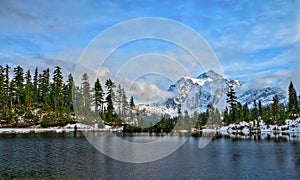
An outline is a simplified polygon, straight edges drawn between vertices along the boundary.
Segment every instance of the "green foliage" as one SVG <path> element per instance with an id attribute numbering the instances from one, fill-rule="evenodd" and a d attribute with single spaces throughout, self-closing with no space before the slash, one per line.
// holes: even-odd
<path id="1" fill-rule="evenodd" d="M 159 122 L 154 125 L 150 127 L 145 128 L 133 126 L 128 125 L 124 125 L 124 127 L 123 132 L 128 133 L 146 132 L 153 133 L 163 133 L 161 132 L 167 133 L 171 132 L 174 128 L 177 123 L 178 119 L 176 116 L 175 118 L 171 118 L 167 119 L 162 118 Z"/>
<path id="2" fill-rule="evenodd" d="M 89 75 L 88 77 L 87 73 L 84 73 L 82 76 L 81 81 L 82 79 L 81 87 L 82 85 L 82 94 L 83 102 L 82 100 L 83 106 L 83 113 L 85 114 L 89 114 L 87 113 L 91 112 L 91 106 L 92 100 L 90 92 L 91 92 L 90 84 L 89 79 Z"/>
<path id="3" fill-rule="evenodd" d="M 257 103 L 256 102 L 258 101 L 254 100 L 253 103 L 253 107 L 251 111 L 251 120 L 257 120 L 258 118 L 258 114 Z"/>
<path id="4" fill-rule="evenodd" d="M 13 91 L 15 91 L 15 96 L 14 98 L 15 104 L 19 104 L 19 105 L 24 103 L 25 101 L 24 90 L 23 86 L 24 88 L 24 75 L 23 70 L 20 66 L 16 66 L 18 67 L 14 68 L 14 72 L 15 76 L 13 80 L 15 86 L 14 87 Z"/>
<path id="5" fill-rule="evenodd" d="M 294 114 L 297 113 L 298 107 L 298 99 L 297 94 L 292 82 L 291 81 L 288 89 L 289 95 L 288 110 L 288 111 L 290 114 Z"/>
<path id="6" fill-rule="evenodd" d="M 66 122 L 73 121 L 71 115 L 64 112 L 73 112 L 73 109 L 70 109 L 70 106 L 65 106 L 63 96 L 63 90 L 65 87 L 62 74 L 60 67 L 56 66 L 53 76 L 53 82 L 50 81 L 50 73 L 49 69 L 44 70 L 42 74 L 38 74 L 38 68 L 35 69 L 33 80 L 29 69 L 24 75 L 22 67 L 18 66 L 13 69 L 13 78 L 10 80 L 10 68 L 7 64 L 4 69 L 1 65 L 0 68 L 0 119 L 4 120 L 8 123 L 14 124 L 17 127 L 24 127 L 35 124 L 43 123 L 43 127 L 46 124 L 53 125 L 62 124 Z M 71 99 L 67 102 L 72 102 L 72 98 Z M 68 93 L 72 95 L 72 91 Z M 22 118 L 22 122 L 18 121 Z M 51 123 L 46 123 L 51 120 Z"/>
<path id="7" fill-rule="evenodd" d="M 63 78 L 61 70 L 62 69 L 58 66 L 56 66 L 53 75 L 53 81 L 51 91 L 51 93 L 49 94 L 53 95 L 52 101 L 52 105 L 54 108 L 54 110 L 58 115 L 61 110 L 62 112 L 63 104 Z"/>
<path id="8" fill-rule="evenodd" d="M 290 119 L 297 117 L 298 116 L 294 116 L 295 111 L 293 110 L 297 109 L 298 105 L 294 99 L 290 98 L 291 99 L 289 103 L 289 107 L 290 106 L 286 112 L 286 108 L 283 104 L 279 104 L 280 100 L 278 95 L 273 96 L 273 102 L 271 106 L 267 106 L 263 107 L 262 104 L 261 100 L 258 100 L 258 106 L 257 104 L 257 100 L 253 100 L 253 108 L 251 109 L 248 108 L 248 104 L 241 105 L 238 101 L 235 100 L 235 94 L 232 88 L 230 88 L 227 94 L 227 102 L 231 108 L 232 109 L 228 110 L 227 106 L 223 113 L 223 123 L 228 124 L 234 122 L 247 121 L 245 122 L 253 121 L 257 121 L 261 119 L 268 125 L 275 124 L 284 124 L 285 120 L 288 118 L 288 114 L 290 114 Z M 289 88 L 289 92 L 294 96 L 295 99 L 296 92 L 291 82 L 291 84 Z"/>
<path id="9" fill-rule="evenodd" d="M 33 79 L 29 70 L 24 73 L 23 68 L 19 66 L 13 68 L 12 76 L 10 79 L 10 71 L 12 68 L 7 65 L 4 67 L 0 65 L 0 119 L 7 123 L 17 126 L 22 126 L 18 120 L 21 119 L 36 125 L 40 124 L 44 127 L 55 126 L 61 126 L 73 121 L 74 109 L 77 113 L 77 116 L 87 121 L 96 121 L 109 123 L 117 125 L 124 123 L 122 119 L 128 118 L 135 119 L 138 113 L 135 107 L 134 99 L 132 95 L 128 103 L 124 88 L 119 85 L 114 93 L 115 83 L 110 79 L 106 80 L 105 87 L 107 91 L 104 91 L 98 78 L 91 90 L 88 73 L 83 73 L 81 81 L 81 86 L 76 86 L 71 73 L 68 77 L 66 82 L 64 82 L 61 67 L 57 66 L 55 67 L 52 80 L 50 80 L 50 68 L 44 69 L 40 75 L 37 68 L 35 69 Z M 228 108 L 223 111 L 223 122 L 226 124 L 233 122 L 260 120 L 264 120 L 266 124 L 283 124 L 287 118 L 293 119 L 299 116 L 299 98 L 294 87 L 292 81 L 288 87 L 289 95 L 289 101 L 286 108 L 284 104 L 279 104 L 280 100 L 278 95 L 274 95 L 272 104 L 268 106 L 262 106 L 261 100 L 254 100 L 252 109 L 249 109 L 248 104 L 242 104 L 238 102 L 233 86 L 230 86 L 227 95 Z M 178 110 L 178 117 L 167 119 L 162 118 L 161 121 L 148 130 L 154 132 L 168 132 L 173 128 L 176 123 L 178 128 L 186 129 L 194 127 L 200 129 L 204 126 L 219 123 L 221 122 L 221 112 L 213 106 L 209 105 L 206 112 L 199 113 L 195 112 L 191 117 L 187 111 L 181 112 L 180 107 Z M 93 104 L 95 109 L 90 109 Z"/>
<path id="10" fill-rule="evenodd" d="M 223 113 L 223 123 L 228 124 L 226 125 L 230 124 L 230 120 L 231 122 L 229 115 L 229 111 L 227 107 L 226 107 Z"/>
<path id="11" fill-rule="evenodd" d="M 63 89 L 63 99 L 65 110 L 68 114 L 69 113 L 74 111 L 73 100 L 73 90 L 75 87 L 75 86 L 72 74 L 69 74 L 68 77 L 68 79 Z"/>
<path id="12" fill-rule="evenodd" d="M 272 111 L 273 118 L 276 120 L 278 120 L 280 116 L 279 117 L 280 109 L 279 102 L 279 98 L 276 94 L 273 98 Z"/>
<path id="13" fill-rule="evenodd" d="M 107 89 L 106 103 L 107 103 L 106 115 L 105 118 L 106 116 L 106 121 L 108 122 L 112 122 L 115 115 L 114 114 L 113 97 L 113 88 L 115 88 L 115 84 L 111 79 L 107 79 L 105 85 Z"/>
<path id="14" fill-rule="evenodd" d="M 236 117 L 237 119 L 237 97 L 236 97 L 234 89 L 232 85 L 230 85 L 229 88 L 228 92 L 226 93 L 227 97 L 226 101 L 229 105 L 230 109 L 229 110 L 229 117 L 231 122 L 233 122 L 237 120 Z"/>
<path id="15" fill-rule="evenodd" d="M 103 110 L 103 106 L 104 102 L 103 97 L 104 95 L 102 87 L 100 82 L 98 78 L 97 79 L 94 85 L 94 98 L 95 112 L 102 112 Z"/>
<path id="16" fill-rule="evenodd" d="M 258 111 L 258 115 L 261 117 L 263 114 L 263 109 L 261 100 L 259 100 Z"/>
<path id="17" fill-rule="evenodd" d="M 250 111 L 248 107 L 248 105 L 249 104 L 245 103 L 242 108 L 242 115 L 241 120 L 243 120 L 247 122 L 251 121 L 250 120 Z"/>
<path id="18" fill-rule="evenodd" d="M 4 73 L 4 69 L 0 64 L 0 113 L 3 113 L 3 111 L 5 107 L 6 102 L 5 99 L 6 101 L 5 88 L 4 80 L 5 76 Z"/>
<path id="19" fill-rule="evenodd" d="M 135 104 L 133 96 L 131 96 L 130 101 L 130 107 L 132 110 L 135 106 Z"/>

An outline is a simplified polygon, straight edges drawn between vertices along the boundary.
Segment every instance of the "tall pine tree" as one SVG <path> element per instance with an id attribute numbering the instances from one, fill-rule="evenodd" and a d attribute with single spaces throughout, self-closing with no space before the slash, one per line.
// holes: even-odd
<path id="1" fill-rule="evenodd" d="M 33 80 L 32 95 L 33 93 L 33 100 L 35 104 L 35 105 L 39 103 L 39 96 L 40 98 L 39 94 L 40 96 L 39 91 L 39 80 L 38 67 L 36 67 L 35 70 Z"/>
<path id="2" fill-rule="evenodd" d="M 236 97 L 233 85 L 230 85 L 229 88 L 228 92 L 226 93 L 227 97 L 226 102 L 228 103 L 230 108 L 229 113 L 230 121 L 236 121 L 237 105 L 237 97 Z"/>
<path id="3" fill-rule="evenodd" d="M 276 122 L 277 121 L 279 120 L 280 110 L 279 99 L 278 95 L 276 95 L 273 97 L 272 112 L 273 118 Z"/>
<path id="4" fill-rule="evenodd" d="M 25 102 L 24 89 L 24 75 L 23 68 L 19 67 L 21 66 L 16 66 L 18 67 L 14 68 L 14 72 L 15 76 L 13 80 L 15 84 L 16 96 L 15 98 L 16 104 L 20 105 L 24 103 Z"/>
<path id="5" fill-rule="evenodd" d="M 121 91 L 121 106 L 122 104 L 121 109 L 121 113 L 122 115 L 126 115 L 126 110 L 128 107 L 128 103 L 126 94 L 124 88 L 122 88 Z"/>
<path id="6" fill-rule="evenodd" d="M 114 110 L 113 101 L 113 88 L 115 88 L 115 84 L 111 79 L 107 79 L 105 85 L 107 89 L 106 104 L 107 102 L 107 104 L 106 121 L 111 122 L 113 121 L 113 114 Z"/>
<path id="7" fill-rule="evenodd" d="M 50 79 L 50 71 L 48 67 L 47 69 L 42 72 L 44 73 L 40 75 L 39 79 L 40 89 L 39 87 L 40 93 L 39 91 L 40 96 L 40 100 L 41 106 L 42 107 L 44 111 L 50 111 Z"/>
<path id="8" fill-rule="evenodd" d="M 53 75 L 52 92 L 52 93 L 54 96 L 54 111 L 58 114 L 61 109 L 63 104 L 62 99 L 63 101 L 63 77 L 61 69 L 61 67 L 57 66 L 56 65 Z"/>
<path id="9" fill-rule="evenodd" d="M 75 86 L 72 74 L 69 74 L 68 77 L 68 79 L 64 87 L 63 97 L 64 99 L 64 105 L 66 108 L 67 112 L 71 112 L 74 111 L 73 102 L 73 91 L 75 87 Z"/>
<path id="10" fill-rule="evenodd" d="M 297 113 L 298 105 L 298 103 L 297 94 L 292 82 L 291 81 L 288 89 L 289 93 L 289 95 L 288 110 L 290 114 L 293 114 Z"/>
<path id="11" fill-rule="evenodd" d="M 25 105 L 28 110 L 32 109 L 31 108 L 32 102 L 32 84 L 31 80 L 32 82 L 30 71 L 29 69 L 25 75 Z"/>
<path id="12" fill-rule="evenodd" d="M 12 97 L 10 93 L 11 92 L 10 85 L 10 78 L 9 76 L 10 72 L 10 68 L 7 64 L 6 67 L 4 69 L 4 86 L 6 101 L 6 108 L 11 108 L 12 106 L 12 105 L 11 101 Z"/>
<path id="13" fill-rule="evenodd" d="M 3 111 L 5 107 L 6 101 L 5 102 L 6 98 L 5 93 L 4 76 L 4 69 L 0 64 L 0 111 L 1 115 L 0 118 L 2 115 Z"/>
<path id="14" fill-rule="evenodd" d="M 82 89 L 83 105 L 83 110 L 85 114 L 89 114 L 91 111 L 91 104 L 92 100 L 90 92 L 91 92 L 90 84 L 89 79 L 89 75 L 88 77 L 87 73 L 84 73 L 82 76 L 82 84 L 81 82 Z"/>
<path id="15" fill-rule="evenodd" d="M 102 112 L 103 108 L 103 102 L 104 104 L 103 96 L 104 96 L 102 87 L 99 79 L 97 77 L 97 79 L 94 85 L 94 98 L 95 112 Z"/>

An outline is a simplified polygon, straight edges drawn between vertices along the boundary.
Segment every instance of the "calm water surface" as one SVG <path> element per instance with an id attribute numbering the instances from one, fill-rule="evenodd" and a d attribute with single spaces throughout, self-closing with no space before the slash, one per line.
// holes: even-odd
<path id="1" fill-rule="evenodd" d="M 105 156 L 99 152 L 79 133 L 76 137 L 71 133 L 43 133 L 39 134 L 0 134 L 0 179 L 143 179 L 251 179 L 300 179 L 300 141 L 293 140 L 284 142 L 272 140 L 262 140 L 258 141 L 250 140 L 236 140 L 224 138 L 213 140 L 209 145 L 202 149 L 198 148 L 199 138 L 190 137 L 184 145 L 171 155 L 161 160 L 149 163 L 140 164 L 136 164 L 120 162 Z"/>

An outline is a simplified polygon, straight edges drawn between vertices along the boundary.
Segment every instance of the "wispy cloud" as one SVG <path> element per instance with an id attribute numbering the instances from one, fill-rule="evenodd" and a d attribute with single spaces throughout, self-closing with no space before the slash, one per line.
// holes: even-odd
<path id="1" fill-rule="evenodd" d="M 169 18 L 185 24 L 191 27 L 204 37 L 216 53 L 227 76 L 231 76 L 249 81 L 261 79 L 261 85 L 267 85 L 277 80 L 288 81 L 296 70 L 299 59 L 300 21 L 300 1 L 199 1 L 195 0 L 183 2 L 179 0 L 171 1 L 117 1 L 113 0 L 95 1 L 74 1 L 70 0 L 64 1 L 39 1 L 29 0 L 25 2 L 20 0 L 1 0 L 0 5 L 0 58 L 1 64 L 24 65 L 29 67 L 37 65 L 43 67 L 55 64 L 60 65 L 69 72 L 74 72 L 80 54 L 92 39 L 109 27 L 125 20 L 148 16 Z M 132 48 L 119 49 L 110 58 L 109 64 L 118 67 L 130 59 L 139 55 L 150 53 L 157 53 L 164 54 L 173 58 L 185 67 L 194 76 L 199 74 L 202 70 L 190 55 L 179 47 L 169 45 L 165 46 L 153 41 L 149 43 L 144 41 L 139 44 L 133 44 Z M 183 34 L 168 30 L 169 34 L 175 37 Z M 211 58 L 202 52 L 204 58 L 209 62 Z M 114 74 L 119 68 L 109 67 Z M 145 30 L 158 28 L 146 26 Z M 104 51 L 106 47 L 102 47 L 96 51 Z M 192 43 L 194 39 L 184 39 Z M 133 26 L 129 32 L 135 32 Z M 112 43 L 117 39 L 112 39 L 108 43 Z M 139 69 L 148 69 L 145 65 Z M 278 76 L 278 72 L 286 72 Z M 269 81 L 263 78 L 274 79 Z"/>
<path id="2" fill-rule="evenodd" d="M 171 92 L 166 91 L 166 90 L 159 87 L 154 83 L 147 81 L 139 79 L 129 79 L 123 76 L 117 76 L 112 73 L 108 67 L 103 67 L 97 71 L 97 75 L 96 76 L 101 82 L 104 85 L 107 79 L 112 79 L 116 84 L 116 85 L 120 84 L 124 89 L 128 97 L 129 96 L 133 96 L 138 103 L 145 103 L 149 104 L 150 103 L 165 102 L 166 99 L 172 97 L 174 94 Z"/>

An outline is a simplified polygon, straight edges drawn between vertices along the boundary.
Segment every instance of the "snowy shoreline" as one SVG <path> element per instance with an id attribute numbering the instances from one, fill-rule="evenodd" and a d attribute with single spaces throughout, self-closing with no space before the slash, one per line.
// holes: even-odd
<path id="1" fill-rule="evenodd" d="M 259 123 L 258 121 L 252 122 L 254 121 L 248 122 L 244 122 L 230 124 L 227 126 L 222 126 L 216 130 L 218 132 L 222 134 L 227 135 L 239 133 L 244 133 L 242 134 L 247 135 L 251 133 L 269 133 L 267 132 L 274 133 L 300 133 L 300 118 L 298 118 L 294 120 L 289 120 L 289 119 L 285 121 L 285 125 L 267 125 L 261 120 Z"/>
<path id="2" fill-rule="evenodd" d="M 300 118 L 294 120 L 286 120 L 284 125 L 279 126 L 277 125 L 266 125 L 263 121 L 257 122 L 243 122 L 231 124 L 214 129 L 204 129 L 200 131 L 205 132 L 209 132 L 211 131 L 225 135 L 242 134 L 247 136 L 252 133 L 300 133 Z M 55 127 L 43 128 L 39 127 L 21 128 L 0 128 L 0 134 L 4 134 L 27 133 L 43 133 L 47 132 L 60 133 L 68 133 L 76 131 L 82 131 L 89 132 L 87 131 L 96 132 L 122 132 L 124 128 L 111 128 L 110 126 L 106 126 L 103 128 L 98 128 L 98 125 L 93 126 L 89 126 L 81 123 L 77 123 L 75 124 L 69 124 L 63 127 Z M 258 122 L 259 126 L 255 126 Z M 189 129 L 184 131 L 189 132 Z M 75 127 L 76 124 L 76 129 Z"/>
<path id="3" fill-rule="evenodd" d="M 59 133 L 67 133 L 74 132 L 75 130 L 75 125 L 77 126 L 76 131 L 87 132 L 109 132 L 122 131 L 122 129 L 116 129 L 106 128 L 108 127 L 102 128 L 94 127 L 79 123 L 75 123 L 77 124 L 69 124 L 63 127 L 56 127 L 42 128 L 38 127 L 24 128 L 0 128 L 0 134 L 13 134 L 32 133 L 44 133 L 48 132 Z"/>
<path id="4" fill-rule="evenodd" d="M 59 133 L 68 133 L 76 131 L 74 129 L 62 128 L 0 128 L 0 134 L 14 134 L 18 133 L 22 134 L 23 133 L 44 133 L 48 132 Z M 120 131 L 116 129 L 102 129 L 88 128 L 86 129 L 77 129 L 77 131 L 81 131 L 88 132 L 88 131 L 95 132 L 107 132 Z"/>

